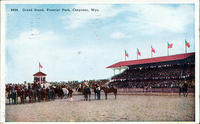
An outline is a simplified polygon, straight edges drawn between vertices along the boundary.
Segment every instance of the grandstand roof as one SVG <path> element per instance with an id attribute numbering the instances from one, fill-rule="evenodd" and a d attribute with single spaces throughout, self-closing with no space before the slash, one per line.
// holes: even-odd
<path id="1" fill-rule="evenodd" d="M 46 74 L 42 72 L 38 72 L 33 75 L 34 76 L 46 76 Z"/>
<path id="2" fill-rule="evenodd" d="M 136 60 L 122 61 L 114 64 L 107 67 L 105 68 L 114 68 L 126 66 L 138 65 L 145 64 L 157 63 L 164 62 L 174 61 L 179 60 L 183 60 L 195 54 L 194 52 L 190 53 L 182 54 L 167 56 L 152 58 L 144 59 Z"/>

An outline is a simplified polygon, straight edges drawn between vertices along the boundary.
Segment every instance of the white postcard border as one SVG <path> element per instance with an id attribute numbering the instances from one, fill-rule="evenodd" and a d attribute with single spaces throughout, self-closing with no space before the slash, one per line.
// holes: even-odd
<path id="1" fill-rule="evenodd" d="M 113 0 L 78 0 L 70 0 L 66 1 L 62 0 L 54 1 L 50 0 L 40 1 L 31 1 L 19 0 L 7 1 L 3 0 L 5 1 L 1 1 L 1 38 L 0 55 L 1 59 L 0 66 L 0 79 L 1 83 L 0 88 L 1 93 L 0 94 L 1 98 L 0 99 L 1 102 L 0 107 L 1 112 L 0 113 L 0 121 L 4 123 L 5 123 L 5 63 L 6 65 L 5 58 L 5 25 L 6 19 L 5 8 L 5 4 L 128 4 L 132 3 L 137 4 L 151 4 L 149 3 L 156 4 L 181 4 L 185 3 L 186 4 L 193 3 L 195 4 L 195 123 L 200 123 L 199 122 L 199 96 L 200 98 L 199 91 L 200 86 L 199 83 L 199 79 L 200 75 L 199 70 L 199 51 L 200 53 L 199 44 L 199 36 L 200 38 L 199 29 L 199 1 L 197 0 L 117 0 L 119 1 Z M 175 124 L 180 124 L 185 123 L 190 124 L 194 123 L 194 122 L 125 122 L 128 123 L 136 123 L 138 124 L 143 123 L 147 124 L 152 123 L 161 123 L 166 124 L 170 123 Z M 14 123 L 23 123 L 21 122 L 11 122 Z M 53 122 L 47 122 L 50 123 L 55 123 Z M 70 122 L 73 123 L 78 123 L 76 122 Z M 32 123 L 34 122 L 30 122 L 28 123 Z M 65 122 L 61 122 L 59 123 L 63 123 Z M 102 122 L 98 122 L 96 123 L 100 123 Z M 111 123 L 113 122 L 109 122 L 107 123 Z M 116 123 L 120 123 L 122 122 L 118 122 Z"/>

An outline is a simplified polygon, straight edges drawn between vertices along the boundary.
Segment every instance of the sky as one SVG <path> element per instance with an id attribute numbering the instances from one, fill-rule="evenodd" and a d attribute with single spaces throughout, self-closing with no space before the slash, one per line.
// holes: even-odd
<path id="1" fill-rule="evenodd" d="M 194 4 L 61 4 L 20 4 L 6 4 L 6 10 L 6 83 L 23 83 L 24 81 L 33 82 L 33 74 L 39 71 L 39 61 L 43 67 L 41 71 L 47 74 L 47 81 L 69 81 L 76 80 L 80 81 L 84 80 L 103 79 L 109 79 L 114 75 L 113 70 L 106 67 L 111 65 L 120 61 L 124 61 L 126 50 L 129 55 L 128 60 L 133 60 L 137 59 L 137 48 L 140 50 L 141 54 L 138 59 L 151 58 L 151 45 L 155 50 L 156 52 L 153 57 L 167 56 L 167 42 L 173 43 L 173 48 L 169 50 L 169 55 L 181 54 L 185 52 L 185 38 L 191 45 L 187 52 L 195 52 L 195 10 Z M 83 9 L 89 11 L 72 11 L 75 9 Z M 59 11 L 46 11 L 48 9 L 61 10 Z M 45 11 L 35 11 L 33 9 L 42 9 Z M 68 9 L 71 11 L 62 11 L 62 9 Z M 23 10 L 32 9 L 33 11 L 23 11 Z M 11 9 L 18 9 L 18 11 L 11 11 Z M 91 11 L 91 9 L 96 9 L 97 11 Z"/>

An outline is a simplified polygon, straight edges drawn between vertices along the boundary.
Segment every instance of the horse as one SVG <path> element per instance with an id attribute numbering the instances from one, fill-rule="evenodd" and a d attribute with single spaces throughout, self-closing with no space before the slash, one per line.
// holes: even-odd
<path id="1" fill-rule="evenodd" d="M 89 87 L 90 86 L 85 86 L 83 90 L 84 98 L 85 101 L 88 101 L 88 95 L 89 97 L 89 102 L 90 100 L 91 95 L 91 91 Z"/>
<path id="2" fill-rule="evenodd" d="M 78 92 L 82 92 L 80 87 L 78 87 L 80 86 L 76 87 L 76 91 Z"/>
<path id="3" fill-rule="evenodd" d="M 180 97 L 182 92 L 183 94 L 184 95 L 182 96 L 187 97 L 188 93 L 188 86 L 186 82 L 184 84 L 179 86 L 179 95 Z"/>
<path id="4" fill-rule="evenodd" d="M 65 98 L 72 98 L 72 96 L 73 90 L 70 88 L 64 85 L 62 86 L 63 96 Z"/>
<path id="5" fill-rule="evenodd" d="M 68 94 L 69 94 L 69 92 L 67 88 L 65 87 L 62 88 L 63 94 L 63 98 L 66 99 Z"/>
<path id="6" fill-rule="evenodd" d="M 41 88 L 41 100 L 46 101 L 48 100 L 48 94 L 45 88 L 43 88 L 45 87 Z"/>
<path id="7" fill-rule="evenodd" d="M 79 84 L 77 88 L 76 89 L 77 92 L 81 92 L 83 95 L 83 88 L 84 88 L 83 84 Z"/>
<path id="8" fill-rule="evenodd" d="M 15 88 L 16 84 L 15 87 L 13 84 L 11 87 L 11 84 L 7 84 L 6 87 L 6 94 L 9 101 L 9 104 L 17 104 L 17 94 Z"/>
<path id="9" fill-rule="evenodd" d="M 63 92 L 61 86 L 55 85 L 57 86 L 53 86 L 53 88 L 55 95 L 55 99 L 57 97 L 62 99 L 63 97 Z"/>
<path id="10" fill-rule="evenodd" d="M 68 97 L 68 98 L 72 98 L 73 90 L 72 89 L 68 87 L 68 92 L 69 90 Z"/>
<path id="11" fill-rule="evenodd" d="M 33 99 L 34 102 L 36 102 L 37 92 L 37 84 L 35 82 L 32 86 Z"/>
<path id="12" fill-rule="evenodd" d="M 6 85 L 6 94 L 9 101 L 9 104 L 11 104 L 12 98 L 11 87 L 8 83 L 8 85 Z"/>
<path id="13" fill-rule="evenodd" d="M 90 88 L 86 83 L 88 82 L 83 82 L 85 83 L 80 84 L 78 88 L 76 88 L 80 93 L 81 91 L 84 96 L 84 100 L 87 101 L 89 96 L 89 100 L 90 102 L 91 92 Z"/>
<path id="14" fill-rule="evenodd" d="M 103 90 L 105 94 L 105 98 L 107 101 L 107 95 L 108 93 L 112 93 L 113 92 L 116 100 L 117 92 L 117 88 L 111 87 L 109 87 L 101 86 L 101 90 Z"/>
<path id="15" fill-rule="evenodd" d="M 24 89 L 23 89 L 20 87 L 18 87 L 17 92 L 18 97 L 20 97 L 21 102 L 19 103 L 24 104 L 25 102 L 25 93 Z"/>
<path id="16" fill-rule="evenodd" d="M 51 85 L 49 89 L 50 97 L 51 100 L 55 99 L 55 94 L 54 87 L 52 86 Z"/>
<path id="17" fill-rule="evenodd" d="M 28 97 L 29 99 L 29 103 L 32 103 L 33 101 L 33 90 L 32 89 L 28 89 L 27 92 Z"/>
<path id="18" fill-rule="evenodd" d="M 92 83 L 89 87 L 93 89 L 95 98 L 96 101 L 97 95 L 97 88 L 98 86 L 95 82 L 93 85 Z"/>

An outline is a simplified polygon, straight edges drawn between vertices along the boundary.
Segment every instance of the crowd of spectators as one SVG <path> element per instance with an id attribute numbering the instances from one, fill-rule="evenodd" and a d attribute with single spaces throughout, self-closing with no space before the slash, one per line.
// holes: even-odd
<path id="1" fill-rule="evenodd" d="M 194 68 L 195 68 L 194 64 L 188 64 L 190 63 L 186 64 L 172 65 L 154 66 L 144 67 L 131 68 L 127 69 L 123 72 L 120 74 L 113 76 L 109 85 L 113 85 L 119 88 L 142 88 L 146 87 L 151 88 L 178 88 L 182 82 L 187 81 L 189 85 L 189 87 L 194 87 L 194 77 L 195 73 Z"/>

